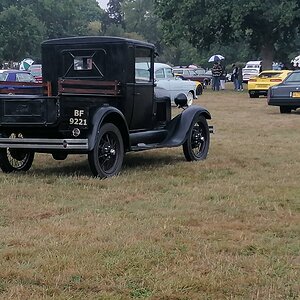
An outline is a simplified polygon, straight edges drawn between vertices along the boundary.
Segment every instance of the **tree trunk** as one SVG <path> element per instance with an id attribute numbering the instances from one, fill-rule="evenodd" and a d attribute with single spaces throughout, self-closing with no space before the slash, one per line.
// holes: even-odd
<path id="1" fill-rule="evenodd" d="M 272 70 L 272 66 L 273 62 L 275 48 L 274 50 L 274 44 L 270 42 L 263 45 L 262 46 L 261 50 L 262 66 L 262 70 Z"/>

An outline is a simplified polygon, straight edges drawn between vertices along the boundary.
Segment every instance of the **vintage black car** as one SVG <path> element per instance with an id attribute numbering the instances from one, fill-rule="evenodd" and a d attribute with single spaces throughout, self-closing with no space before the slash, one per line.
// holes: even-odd
<path id="1" fill-rule="evenodd" d="M 170 98 L 164 89 L 155 89 L 154 76 L 154 60 L 156 51 L 154 45 L 140 41 L 114 37 L 77 37 L 49 40 L 42 43 L 43 87 L 46 95 L 0 95 L 0 166 L 3 172 L 22 171 L 30 170 L 35 152 L 52 154 L 53 158 L 59 160 L 65 159 L 69 154 L 87 154 L 90 167 L 94 175 L 103 178 L 116 175 L 120 171 L 125 152 L 167 147 L 183 146 L 184 155 L 188 161 L 206 159 L 210 141 L 210 130 L 206 119 L 211 119 L 210 112 L 199 106 L 189 106 L 172 119 Z M 148 65 L 147 76 L 139 77 L 135 70 L 135 66 L 141 63 Z M 176 97 L 176 104 L 185 108 L 187 101 L 185 95 L 181 94 Z"/>
<path id="2" fill-rule="evenodd" d="M 276 106 L 280 106 L 280 113 L 291 113 L 292 110 L 295 110 L 300 107 L 300 70 L 297 70 L 288 75 L 283 82 L 275 86 L 269 88 L 268 93 L 268 105 Z"/>

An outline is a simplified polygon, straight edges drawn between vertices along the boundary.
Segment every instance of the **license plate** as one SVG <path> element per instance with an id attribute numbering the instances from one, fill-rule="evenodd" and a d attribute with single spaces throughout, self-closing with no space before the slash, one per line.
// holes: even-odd
<path id="1" fill-rule="evenodd" d="M 267 88 L 269 86 L 265 84 L 258 84 L 257 86 L 260 88 Z"/>
<path id="2" fill-rule="evenodd" d="M 292 97 L 295 98 L 300 98 L 300 92 L 292 92 Z"/>

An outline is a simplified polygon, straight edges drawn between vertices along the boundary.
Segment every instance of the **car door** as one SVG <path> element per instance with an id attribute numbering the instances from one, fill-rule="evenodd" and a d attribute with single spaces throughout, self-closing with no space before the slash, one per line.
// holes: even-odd
<path id="1" fill-rule="evenodd" d="M 135 52 L 135 72 L 134 95 L 134 100 L 133 111 L 131 120 L 130 125 L 130 130 L 145 130 L 153 128 L 153 121 L 154 117 L 153 112 L 154 85 L 153 72 L 153 61 L 154 59 L 152 50 L 148 48 L 136 47 Z"/>

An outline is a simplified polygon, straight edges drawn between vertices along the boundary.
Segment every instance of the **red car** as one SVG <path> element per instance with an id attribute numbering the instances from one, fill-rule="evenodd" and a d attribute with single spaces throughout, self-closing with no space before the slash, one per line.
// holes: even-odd
<path id="1" fill-rule="evenodd" d="M 42 65 L 40 64 L 34 64 L 30 66 L 28 70 L 33 76 L 35 78 L 37 82 L 42 83 Z"/>

